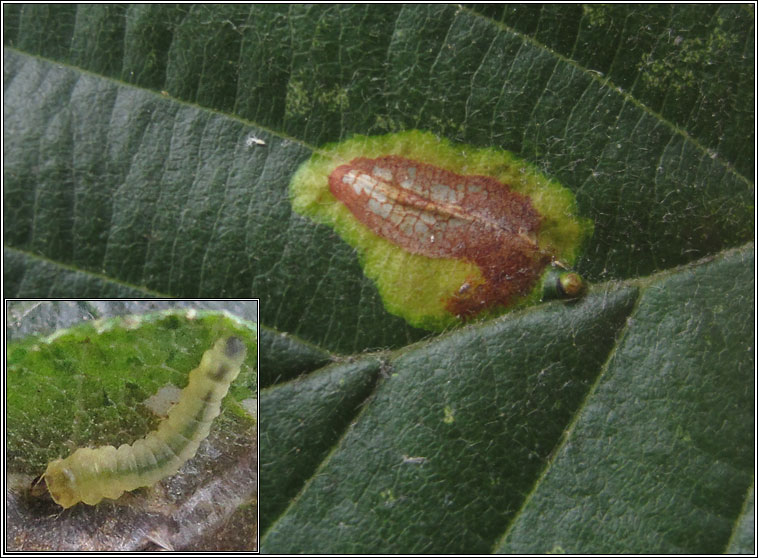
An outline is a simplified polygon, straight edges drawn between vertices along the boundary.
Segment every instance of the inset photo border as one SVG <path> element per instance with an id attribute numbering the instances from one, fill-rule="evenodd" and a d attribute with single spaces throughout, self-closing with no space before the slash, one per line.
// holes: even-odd
<path id="1" fill-rule="evenodd" d="M 43 550 L 74 551 L 258 551 L 258 502 L 259 300 L 144 300 L 9 300 L 5 300 L 4 461 L 6 551 Z"/>

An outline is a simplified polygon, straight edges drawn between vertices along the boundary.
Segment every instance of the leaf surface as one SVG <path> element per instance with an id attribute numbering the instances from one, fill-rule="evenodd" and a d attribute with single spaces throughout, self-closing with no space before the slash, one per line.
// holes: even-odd
<path id="1" fill-rule="evenodd" d="M 4 252 L 5 296 L 41 297 L 158 296 L 261 299 L 262 363 L 263 398 L 277 403 L 262 410 L 262 547 L 292 553 L 317 548 L 367 552 L 456 551 L 705 553 L 752 549 L 752 433 L 754 368 L 754 7 L 747 5 L 499 5 L 148 5 L 5 5 Z M 584 302 L 539 305 L 500 319 L 433 336 L 388 313 L 350 248 L 332 232 L 291 212 L 287 188 L 292 175 L 320 146 L 358 134 L 381 134 L 410 129 L 428 130 L 456 142 L 510 150 L 575 192 L 581 215 L 594 221 L 595 232 L 575 267 L 593 285 Z M 274 471 L 295 455 L 297 473 L 287 482 Z M 294 417 L 309 417 L 285 437 Z M 621 529 L 620 517 L 636 527 Z"/>

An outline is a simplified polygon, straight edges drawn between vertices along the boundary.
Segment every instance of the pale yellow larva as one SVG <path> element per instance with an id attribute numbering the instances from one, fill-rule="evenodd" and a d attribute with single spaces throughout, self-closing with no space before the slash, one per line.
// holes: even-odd
<path id="1" fill-rule="evenodd" d="M 238 337 L 221 338 L 203 355 L 199 366 L 190 372 L 188 385 L 182 390 L 180 399 L 154 431 L 130 445 L 124 444 L 117 449 L 110 445 L 95 449 L 79 448 L 67 458 L 50 462 L 43 476 L 53 500 L 65 509 L 81 502 L 92 505 L 99 503 L 103 498 L 116 499 L 126 491 L 155 484 L 159 480 L 177 472 L 184 463 L 194 455 L 201 441 L 208 436 L 212 420 L 220 413 L 221 401 L 239 372 L 246 353 L 246 346 Z"/>

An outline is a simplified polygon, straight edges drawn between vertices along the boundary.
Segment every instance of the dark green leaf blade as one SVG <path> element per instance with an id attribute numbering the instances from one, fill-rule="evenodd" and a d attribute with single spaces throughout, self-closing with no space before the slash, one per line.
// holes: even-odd
<path id="1" fill-rule="evenodd" d="M 542 553 L 561 549 L 568 553 L 724 553 L 754 478 L 754 344 L 753 317 L 740 309 L 754 300 L 754 257 L 752 245 L 651 283 L 643 289 L 641 300 L 614 355 L 549 470 L 516 519 L 498 550 L 507 553 Z"/>
<path id="2" fill-rule="evenodd" d="M 265 531 L 285 510 L 334 446 L 359 411 L 361 405 L 375 388 L 381 366 L 376 358 L 369 358 L 358 361 L 336 364 L 311 375 L 264 390 L 261 395 L 261 423 L 269 425 L 261 433 L 260 447 L 261 457 L 261 500 L 261 530 Z"/>
<path id="3" fill-rule="evenodd" d="M 663 118 L 682 128 L 699 143 L 733 163 L 739 172 L 753 180 L 754 104 L 753 80 L 755 7 L 745 4 L 650 4 L 646 5 L 622 4 L 569 4 L 497 5 L 476 6 L 476 11 L 501 21 L 508 27 L 523 33 L 622 88 Z"/>
<path id="4" fill-rule="evenodd" d="M 581 405 L 637 297 L 634 288 L 594 294 L 572 308 L 559 304 L 459 332 L 402 352 L 392 363 L 387 377 L 371 402 L 283 517 L 263 536 L 262 551 L 276 553 L 294 550 L 309 553 L 470 553 L 487 552 L 528 493 L 577 408 Z M 267 493 L 264 475 L 262 494 Z"/>

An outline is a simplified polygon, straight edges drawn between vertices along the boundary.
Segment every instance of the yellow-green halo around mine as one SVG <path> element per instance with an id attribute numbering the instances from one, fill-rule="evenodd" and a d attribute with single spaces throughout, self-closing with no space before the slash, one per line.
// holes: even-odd
<path id="1" fill-rule="evenodd" d="M 290 184 L 290 196 L 293 208 L 298 213 L 333 228 L 343 239 L 357 250 L 365 274 L 375 283 L 386 308 L 390 313 L 403 317 L 413 326 L 434 330 L 442 329 L 462 321 L 446 308 L 446 301 L 465 285 L 482 280 L 481 271 L 475 263 L 464 259 L 434 258 L 412 253 L 375 233 L 357 219 L 345 205 L 330 192 L 329 177 L 334 169 L 359 157 L 372 158 L 394 155 L 442 168 L 460 175 L 479 175 L 490 176 L 528 198 L 542 218 L 537 239 L 539 248 L 565 264 L 571 265 L 578 255 L 582 244 L 592 233 L 592 222 L 578 217 L 573 192 L 539 172 L 531 164 L 507 151 L 493 148 L 478 148 L 464 144 L 455 145 L 431 133 L 413 130 L 381 136 L 355 136 L 345 141 L 324 146 L 298 169 Z M 521 306 L 539 299 L 538 284 L 535 289 L 508 307 Z M 488 309 L 482 315 L 488 316 L 501 313 L 509 308 L 497 307 Z"/>

